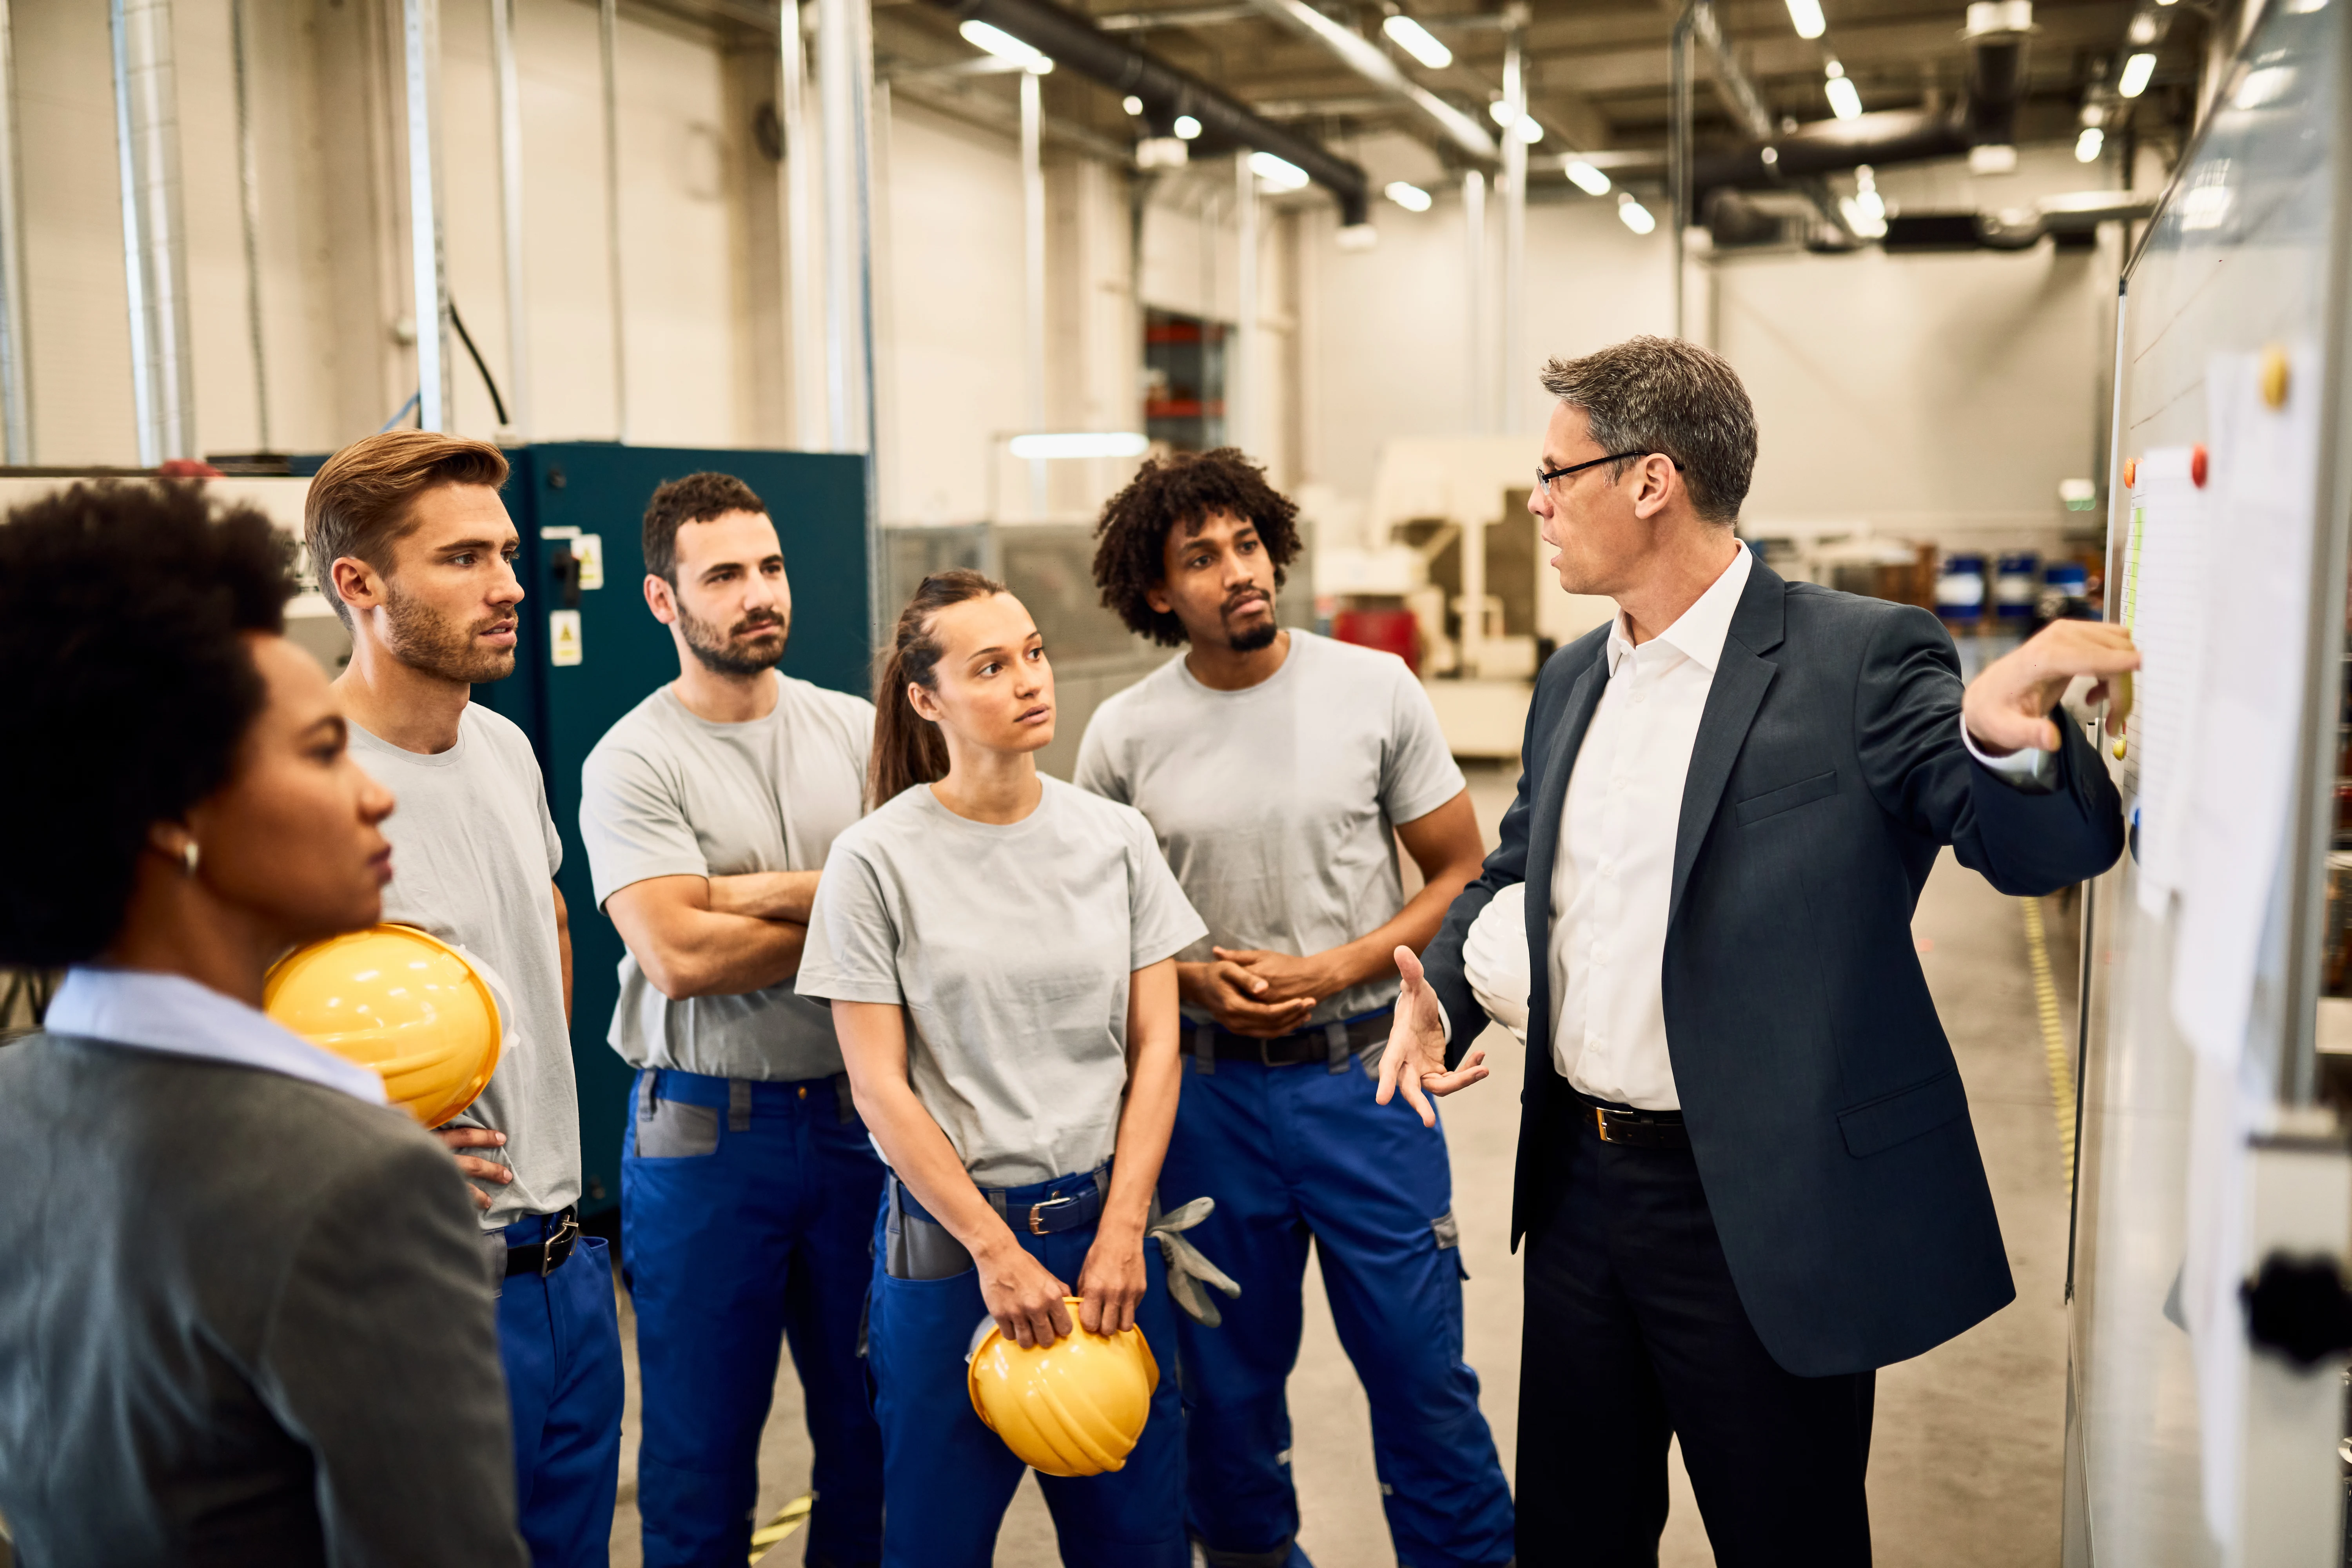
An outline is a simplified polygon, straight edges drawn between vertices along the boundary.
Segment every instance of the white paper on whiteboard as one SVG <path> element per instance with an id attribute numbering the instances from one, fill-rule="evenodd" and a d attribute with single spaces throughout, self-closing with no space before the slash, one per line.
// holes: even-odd
<path id="1" fill-rule="evenodd" d="M 2161 915 L 2180 881 L 2190 723 L 2199 690 L 2204 621 L 2201 586 L 2209 570 L 2205 497 L 2193 480 L 2190 447 L 2153 449 L 2137 460 L 2125 589 L 2124 616 L 2144 661 L 2136 679 L 2127 742 L 2137 759 L 2137 900 L 2149 914 Z"/>
<path id="2" fill-rule="evenodd" d="M 2291 356 L 2290 397 L 2275 411 L 2262 399 L 2258 359 L 2251 354 L 2215 355 L 2209 367 L 2210 535 L 2242 569 L 2214 570 L 2205 577 L 2205 623 L 2215 630 L 2203 642 L 2199 695 L 2183 728 L 2189 738 L 2177 861 L 2180 905 L 2173 967 L 2172 1009 L 2184 1036 L 2203 1055 L 2234 1065 L 2244 1044 L 2263 931 L 2286 837 L 2305 682 L 2306 627 L 2315 520 L 2320 370 L 2318 354 L 2305 346 Z"/>

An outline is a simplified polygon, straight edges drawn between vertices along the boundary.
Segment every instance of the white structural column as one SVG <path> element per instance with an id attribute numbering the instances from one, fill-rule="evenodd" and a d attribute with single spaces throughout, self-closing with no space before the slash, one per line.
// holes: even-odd
<path id="1" fill-rule="evenodd" d="M 500 200 L 508 344 L 508 399 L 510 426 L 527 438 L 531 430 L 528 301 L 525 279 L 522 130 L 519 73 L 513 41 L 514 0 L 489 0 L 499 133 Z"/>
<path id="2" fill-rule="evenodd" d="M 1527 142 L 1518 132 L 1519 122 L 1525 118 L 1527 100 L 1521 28 L 1515 26 L 1507 30 L 1503 90 L 1513 121 L 1502 138 L 1503 230 L 1502 284 L 1496 412 L 1498 432 L 1518 435 L 1522 394 L 1525 325 Z"/>
<path id="3" fill-rule="evenodd" d="M 273 449 L 262 310 L 259 247 L 259 178 L 250 90 L 250 37 L 248 0 L 231 0 L 232 61 L 238 153 L 241 227 L 245 267 L 248 342 L 253 379 L 258 449 L 266 452 Z"/>
<path id="4" fill-rule="evenodd" d="M 1486 306 L 1487 288 L 1486 178 L 1482 171 L 1474 167 L 1464 173 L 1462 191 L 1465 228 L 1465 305 L 1468 325 L 1464 338 L 1467 360 L 1465 369 L 1472 427 L 1479 433 L 1489 433 L 1495 424 L 1489 405 L 1494 382 L 1487 364 L 1488 337 Z"/>
<path id="5" fill-rule="evenodd" d="M 819 80 L 822 112 L 825 251 L 825 356 L 829 436 L 833 450 L 861 453 L 865 458 L 866 537 L 870 632 L 877 646 L 888 630 L 894 608 L 887 604 L 878 522 L 878 469 L 874 438 L 876 411 L 873 291 L 872 122 L 873 71 L 868 0 L 819 0 Z"/>
<path id="6" fill-rule="evenodd" d="M 110 0 L 126 271 L 140 464 L 145 466 L 196 455 L 172 16 L 170 0 Z"/>
<path id="7" fill-rule="evenodd" d="M 1235 218 L 1237 249 L 1234 332 L 1226 349 L 1226 441 L 1255 458 L 1259 458 L 1260 380 L 1257 363 L 1259 301 L 1259 207 L 1257 178 L 1251 166 L 1248 148 L 1236 152 Z"/>
<path id="8" fill-rule="evenodd" d="M 1042 163 L 1042 81 L 1036 71 L 1023 71 L 1020 83 L 1020 147 L 1022 163 L 1024 305 L 1024 416 L 1028 430 L 1042 433 L 1046 427 L 1046 244 L 1045 186 Z M 1030 512 L 1033 519 L 1042 521 L 1047 510 L 1047 468 L 1044 458 L 1029 458 Z"/>
<path id="9" fill-rule="evenodd" d="M 415 327 L 420 428 L 437 431 L 450 429 L 452 386 L 440 155 L 440 104 L 438 0 L 403 0 L 403 21 L 412 280 Z"/>
<path id="10" fill-rule="evenodd" d="M 616 440 L 626 443 L 630 430 L 625 300 L 622 253 L 620 148 L 617 84 L 617 0 L 600 0 L 600 48 L 606 199 L 605 207 Z"/>
<path id="11" fill-rule="evenodd" d="M 0 0 L 0 453 L 12 467 L 33 463 L 23 239 L 16 110 L 16 79 L 10 0 Z"/>
<path id="12" fill-rule="evenodd" d="M 787 265 L 785 311 L 793 422 L 799 447 L 816 451 L 828 446 L 824 394 L 824 319 L 813 174 L 819 160 L 816 139 L 809 133 L 805 89 L 807 74 L 800 0 L 780 0 L 777 112 L 783 153 L 781 167 Z"/>

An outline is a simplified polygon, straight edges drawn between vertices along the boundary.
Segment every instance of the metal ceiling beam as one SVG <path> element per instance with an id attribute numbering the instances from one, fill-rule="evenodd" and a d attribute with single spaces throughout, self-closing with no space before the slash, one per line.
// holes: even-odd
<path id="1" fill-rule="evenodd" d="M 1095 24 L 1107 32 L 1117 33 L 1140 31 L 1171 27 L 1191 27 L 1223 25 L 1256 17 L 1261 14 L 1249 0 L 1233 0 L 1226 4 L 1155 11 L 1119 14 L 1097 17 Z"/>
<path id="2" fill-rule="evenodd" d="M 1476 121 L 1408 78 L 1385 51 L 1356 32 L 1329 18 L 1303 0 L 1253 0 L 1258 12 L 1326 46 L 1351 70 L 1421 111 L 1460 151 L 1488 163 L 1500 161 L 1500 149 Z"/>

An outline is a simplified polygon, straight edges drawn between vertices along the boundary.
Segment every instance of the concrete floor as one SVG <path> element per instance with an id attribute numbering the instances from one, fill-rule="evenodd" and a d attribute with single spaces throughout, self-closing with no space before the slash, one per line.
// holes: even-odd
<path id="1" fill-rule="evenodd" d="M 2021 909 L 1946 856 L 1931 878 L 1914 925 L 1927 975 L 1958 1055 L 2018 1284 L 2018 1300 L 1958 1341 L 1881 1373 L 1869 1491 L 1877 1562 L 1888 1568 L 1963 1564 L 2023 1568 L 2057 1562 L 2065 1345 L 2062 1294 L 2068 1207 L 2056 1124 L 2027 967 Z M 1521 1052 L 1506 1032 L 1491 1028 L 1482 1041 L 1496 1076 L 1444 1107 L 1465 1259 L 1467 1358 L 1482 1377 L 1484 1405 L 1509 1471 L 1514 1460 L 1521 1308 L 1519 1263 L 1506 1246 Z M 1311 1263 L 1305 1341 L 1292 1386 L 1297 1482 L 1305 1520 L 1299 1542 L 1321 1568 L 1371 1568 L 1392 1563 L 1371 1462 L 1366 1400 L 1338 1341 Z M 766 1520 L 805 1489 L 809 1457 L 796 1381 L 785 1362 L 762 1448 L 760 1519 Z M 1050 1520 L 1033 1479 L 1024 1484 L 999 1536 L 999 1568 L 1048 1568 L 1057 1561 Z M 630 1359 L 621 1494 L 613 1539 L 613 1563 L 625 1568 L 640 1563 L 635 1498 L 635 1400 L 634 1325 L 623 1297 L 623 1336 Z M 1715 1561 L 1678 1460 L 1661 1568 L 1699 1568 Z M 1479 820 L 1491 844 L 1517 773 L 1479 769 L 1471 777 Z M 2073 983 L 2073 918 L 2046 904 L 2053 965 L 2063 989 Z M 768 1560 L 781 1567 L 801 1562 L 801 1542 L 787 1539 Z"/>

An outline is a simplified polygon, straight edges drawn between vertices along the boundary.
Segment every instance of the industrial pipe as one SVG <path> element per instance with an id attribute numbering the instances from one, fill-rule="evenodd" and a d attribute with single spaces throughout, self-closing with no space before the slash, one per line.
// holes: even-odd
<path id="1" fill-rule="evenodd" d="M 1164 129 L 1180 114 L 1192 115 L 1203 128 L 1195 151 L 1236 144 L 1265 152 L 1300 168 L 1339 201 L 1343 227 L 1368 222 L 1370 185 L 1362 168 L 1328 152 L 1321 144 L 1267 121 L 1210 84 L 1100 30 L 1088 19 L 1048 0 L 930 0 L 960 18 L 982 21 L 1022 40 L 1058 62 L 1118 93 L 1140 99 L 1149 122 Z"/>
<path id="2" fill-rule="evenodd" d="M 442 202 L 438 0 L 403 0 L 404 63 L 410 228 L 420 429 L 449 430 L 452 417 L 452 371 Z"/>
<path id="3" fill-rule="evenodd" d="M 19 195 L 14 48 L 9 0 L 0 0 L 0 432 L 5 432 L 5 460 L 12 466 L 29 466 L 33 458 L 27 355 L 24 251 Z"/>
<path id="4" fill-rule="evenodd" d="M 126 277 L 140 464 L 144 467 L 196 455 L 183 203 L 170 0 L 111 0 L 110 9 Z"/>

